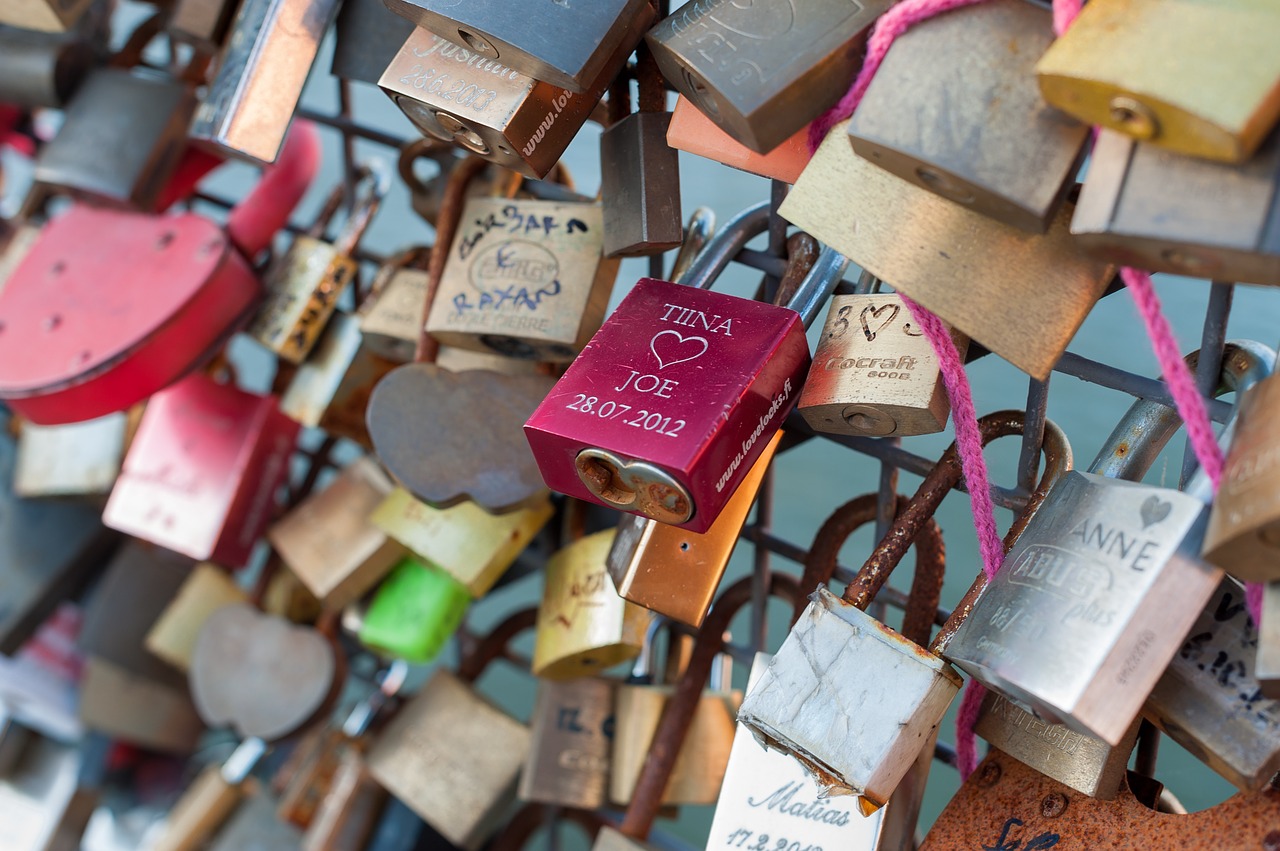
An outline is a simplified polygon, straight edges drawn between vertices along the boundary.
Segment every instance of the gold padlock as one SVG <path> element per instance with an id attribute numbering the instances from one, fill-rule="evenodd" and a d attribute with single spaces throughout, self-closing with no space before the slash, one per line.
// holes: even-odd
<path id="1" fill-rule="evenodd" d="M 1096 124 L 1184 154 L 1227 162 L 1243 162 L 1253 153 L 1280 116 L 1280 53 L 1274 48 L 1280 40 L 1280 7 L 1268 0 L 1222 0 L 1209 4 L 1193 0 L 1090 0 L 1069 30 L 1048 49 L 1035 68 L 1046 101 L 1090 124 Z"/>
<path id="2" fill-rule="evenodd" d="M 186 672 L 190 666 L 192 653 L 201 628 L 208 617 L 223 606 L 248 601 L 248 596 L 223 569 L 211 563 L 205 562 L 196 565 L 173 598 L 145 635 L 144 645 L 149 652 L 181 671 Z"/>
<path id="3" fill-rule="evenodd" d="M 579 539 L 553 555 L 547 564 L 543 597 L 539 608 L 532 671 L 537 676 L 552 679 L 569 679 L 604 669 L 637 656 L 650 618 L 649 612 L 628 602 L 619 596 L 606 567 L 606 560 L 617 530 L 609 529 Z"/>
<path id="4" fill-rule="evenodd" d="M 371 523 L 423 560 L 448 574 L 465 587 L 473 599 L 483 597 L 549 520 L 555 510 L 546 496 L 534 504 L 500 515 L 491 514 L 472 501 L 464 501 L 445 509 L 438 509 L 416 499 L 405 489 L 396 487 L 378 504 L 369 517 Z"/>
<path id="5" fill-rule="evenodd" d="M 519 799 L 581 809 L 596 809 L 606 805 L 614 722 L 614 695 L 618 683 L 606 679 L 584 677 L 561 682 L 540 681 L 533 714 L 532 745 L 522 773 L 518 793 Z"/>
<path id="6" fill-rule="evenodd" d="M 419 247 L 406 251 L 380 268 L 358 313 L 364 345 L 379 356 L 400 363 L 407 363 L 413 360 L 419 337 L 430 276 L 427 267 L 432 249 Z"/>

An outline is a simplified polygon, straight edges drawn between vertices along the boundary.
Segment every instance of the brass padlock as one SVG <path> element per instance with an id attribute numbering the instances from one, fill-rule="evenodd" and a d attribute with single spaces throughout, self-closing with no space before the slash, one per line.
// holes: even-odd
<path id="1" fill-rule="evenodd" d="M 231 28 L 217 72 L 191 122 L 190 133 L 192 139 L 218 152 L 263 164 L 276 161 L 324 34 L 337 7 L 337 0 L 242 0 Z"/>
<path id="2" fill-rule="evenodd" d="M 532 719 L 532 744 L 522 772 L 517 795 L 522 800 L 582 809 L 597 809 L 606 805 L 615 722 L 614 705 L 616 682 L 594 677 L 583 677 L 560 682 L 539 681 Z"/>
<path id="3" fill-rule="evenodd" d="M 501 61 L 523 74 L 573 92 L 588 92 L 602 77 L 607 82 L 615 78 L 655 18 L 656 8 L 647 0 L 600 0 L 586 5 L 546 4 L 524 10 L 527 15 L 517 15 L 501 0 L 470 0 L 465 5 L 445 0 L 390 0 L 386 7 L 403 17 L 468 48 L 477 59 Z M 547 38 L 546 33 L 556 33 L 556 38 Z"/>
<path id="4" fill-rule="evenodd" d="M 459 372 L 477 370 L 485 370 L 507 375 L 523 375 L 546 374 L 547 365 L 536 361 L 508 357 L 490 352 L 484 352 L 441 345 L 435 362 L 438 367 L 451 372 Z"/>
<path id="5" fill-rule="evenodd" d="M 1280 36 L 1280 9 L 1264 0 L 1232 0 L 1207 6 L 1194 0 L 1107 0 L 1089 3 L 1068 31 L 1049 48 L 1035 68 L 1042 93 L 1049 103 L 1085 121 L 1192 156 L 1228 162 L 1243 162 L 1253 153 L 1280 116 L 1280 59 L 1273 47 Z M 1165 57 L 1177 57 L 1176 67 L 1161 61 Z"/>
<path id="6" fill-rule="evenodd" d="M 719 162 L 730 167 L 773 180 L 794 184 L 810 158 L 807 140 L 807 127 L 802 128 L 767 154 L 760 154 L 746 147 L 719 128 L 685 97 L 679 97 L 674 108 L 667 134 L 667 142 L 673 148 Z"/>
<path id="7" fill-rule="evenodd" d="M 815 431 L 880 437 L 928 434 L 944 430 L 951 409 L 936 355 L 897 294 L 834 295 L 825 325 L 797 406 L 803 417 Z M 952 329 L 952 340 L 962 359 L 969 343 L 964 335 Z"/>
<path id="8" fill-rule="evenodd" d="M 344 80 L 377 85 L 379 78 L 415 27 L 412 23 L 394 12 L 379 0 L 344 0 L 336 18 L 334 50 L 330 73 Z"/>
<path id="9" fill-rule="evenodd" d="M 1239 166 L 1212 162 L 1166 151 L 1110 131 L 1100 131 L 1070 228 L 1077 242 L 1093 255 L 1109 261 L 1156 272 L 1166 272 L 1200 278 L 1280 285 L 1280 229 L 1276 228 L 1280 209 L 1276 188 L 1280 183 L 1280 132 L 1273 132 L 1249 160 Z"/>
<path id="10" fill-rule="evenodd" d="M 268 528 L 265 536 L 292 571 L 325 607 L 339 609 L 360 598 L 383 578 L 403 557 L 405 550 L 400 543 L 371 522 L 369 515 L 392 492 L 392 484 L 375 462 L 368 458 L 358 458 L 325 488 L 312 494 Z"/>
<path id="11" fill-rule="evenodd" d="M 94 45 L 86 34 L 77 30 L 66 33 L 46 33 L 0 25 L 0 102 L 13 106 L 29 108 L 62 108 L 90 71 L 96 60 Z"/>
<path id="12" fill-rule="evenodd" d="M 600 257 L 605 230 L 600 204 L 476 197 L 468 200 L 426 323 L 427 331 L 443 345 L 491 351 L 508 356 L 547 361 L 571 361 L 601 325 L 620 261 Z"/>
<path id="13" fill-rule="evenodd" d="M 472 597 L 478 599 L 485 595 L 550 519 L 554 510 L 549 498 L 505 514 L 491 514 L 472 501 L 463 501 L 449 508 L 439 509 L 417 500 L 405 489 L 397 487 L 376 505 L 368 519 L 372 524 L 426 562 L 446 573 L 463 586 Z"/>
<path id="14" fill-rule="evenodd" d="M 608 571 L 619 595 L 630 602 L 677 621 L 697 627 L 702 623 L 716 594 L 743 527 L 783 434 L 780 430 L 775 435 L 708 531 L 700 534 L 636 515 L 626 515 L 619 523 L 616 537 L 607 557 Z"/>
<path id="15" fill-rule="evenodd" d="M 207 619 L 216 611 L 224 606 L 248 601 L 248 596 L 222 568 L 204 561 L 194 567 L 173 598 L 150 627 L 143 642 L 148 652 L 184 673 L 189 670 L 192 655 L 200 630 Z"/>
<path id="16" fill-rule="evenodd" d="M 429 248 L 408 249 L 378 270 L 366 299 L 362 301 L 359 312 L 359 326 L 364 346 L 378 356 L 397 363 L 407 363 L 413 360 L 419 339 L 430 277 L 427 267 L 431 253 Z"/>
<path id="17" fill-rule="evenodd" d="M 285 361 L 299 365 L 308 355 L 337 306 L 337 301 L 356 275 L 358 264 L 353 256 L 360 240 L 375 215 L 390 185 L 390 174 L 375 161 L 361 169 L 361 181 L 364 186 L 337 237 L 330 243 L 321 238 L 341 203 L 345 190 L 340 186 L 333 191 L 313 226 L 306 235 L 296 237 L 288 251 L 267 274 L 266 297 L 248 331 L 252 337 Z"/>
<path id="18" fill-rule="evenodd" d="M 645 36 L 667 81 L 734 139 L 757 153 L 767 153 L 807 125 L 844 95 L 857 73 L 865 40 L 875 20 L 889 8 L 890 0 L 812 0 L 801 5 L 788 0 L 769 0 L 744 5 L 735 0 L 707 0 L 683 5 Z"/>
<path id="19" fill-rule="evenodd" d="M 529 176 L 540 178 L 548 175 L 597 104 L 612 78 L 604 78 L 580 95 L 527 76 L 494 59 L 487 58 L 420 27 L 409 36 L 377 83 L 424 135 L 458 145 L 497 164 Z"/>
<path id="20" fill-rule="evenodd" d="M 615 529 L 608 529 L 576 540 L 559 551 L 548 561 L 531 666 L 535 676 L 551 679 L 571 679 L 602 670 L 638 656 L 651 613 L 620 598 L 606 567 L 606 560 L 616 533 Z"/>
<path id="21" fill-rule="evenodd" d="M 1080 167 L 1089 127 L 1043 103 L 1032 68 L 1054 39 L 1051 10 L 1020 0 L 997 0 L 951 10 L 912 27 L 895 39 L 850 121 L 849 134 L 855 153 L 898 176 L 962 206 L 1025 231 L 1042 234 L 1047 229 Z"/>
<path id="22" fill-rule="evenodd" d="M 141 408 L 136 408 L 127 413 L 119 412 L 83 422 L 49 426 L 23 422 L 18 439 L 16 465 L 13 481 L 14 492 L 24 497 L 108 494 L 119 473 L 128 443 L 141 415 Z"/>
<path id="23" fill-rule="evenodd" d="M 885 171 L 854 154 L 847 141 L 847 126 L 841 123 L 830 132 L 779 210 L 780 214 L 936 314 L 969 337 L 1036 378 L 1044 380 L 1112 278 L 1112 267 L 1087 256 L 1067 231 L 1073 205 L 1064 203 L 1045 235 L 1035 236 L 960 207 Z"/>
<path id="24" fill-rule="evenodd" d="M 0 23 L 23 29 L 51 32 L 62 32 L 72 27 L 93 4 L 95 0 L 14 0 L 6 2 L 0 12 Z"/>

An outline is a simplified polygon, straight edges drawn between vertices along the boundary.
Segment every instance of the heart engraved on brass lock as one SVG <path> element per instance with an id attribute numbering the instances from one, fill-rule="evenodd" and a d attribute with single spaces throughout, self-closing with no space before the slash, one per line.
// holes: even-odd
<path id="1" fill-rule="evenodd" d="M 662 522 L 673 524 L 685 523 L 693 516 L 693 504 L 688 492 L 670 474 L 653 464 L 632 460 L 628 461 L 609 451 L 597 448 L 587 448 L 576 456 L 575 465 L 579 478 L 591 492 L 611 506 L 624 510 L 637 512 Z"/>

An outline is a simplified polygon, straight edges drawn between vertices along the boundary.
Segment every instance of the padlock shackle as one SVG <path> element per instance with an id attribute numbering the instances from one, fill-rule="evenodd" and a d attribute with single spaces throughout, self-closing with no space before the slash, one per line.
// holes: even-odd
<path id="1" fill-rule="evenodd" d="M 730 586 L 720 594 L 697 633 L 691 658 L 664 707 L 619 831 L 630 838 L 643 841 L 648 835 L 661 804 L 671 774 L 706 686 L 715 657 L 724 651 L 724 635 L 736 614 L 751 601 L 753 594 L 753 577 L 746 577 Z M 804 596 L 794 578 L 775 572 L 770 578 L 769 594 L 794 604 Z"/>
<path id="2" fill-rule="evenodd" d="M 487 634 L 472 645 L 464 649 L 457 671 L 457 678 L 466 683 L 474 683 L 484 672 L 491 662 L 504 656 L 511 640 L 519 634 L 536 626 L 538 608 L 530 607 L 516 612 L 506 618 Z"/>
<path id="3" fill-rule="evenodd" d="M 447 161 L 458 159 L 457 148 L 450 142 L 446 142 L 430 137 L 423 137 L 406 145 L 401 149 L 397 164 L 397 172 L 412 194 L 426 194 L 431 188 L 419 178 L 414 168 L 416 161 L 423 158 L 435 161 L 439 167 L 440 173 L 437 178 L 445 175 L 449 170 L 446 166 Z"/>
<path id="4" fill-rule="evenodd" d="M 698 207 L 691 215 L 684 231 L 684 239 L 673 261 L 668 280 L 677 281 L 686 274 L 691 265 L 715 233 L 716 219 L 715 211 L 708 207 Z"/>
<path id="5" fill-rule="evenodd" d="M 723 228 L 712 236 L 690 264 L 686 272 L 677 279 L 675 283 L 702 289 L 709 289 L 717 278 L 750 241 L 767 230 L 769 218 L 769 202 L 762 202 L 741 211 L 726 223 Z"/>
<path id="6" fill-rule="evenodd" d="M 372 158 L 358 168 L 359 175 L 352 207 L 345 222 L 332 242 L 341 256 L 352 256 L 375 216 L 391 187 L 391 172 L 385 162 L 377 158 Z"/>
<path id="7" fill-rule="evenodd" d="M 930 516 L 912 543 L 916 550 L 916 564 L 901 631 L 903 636 L 922 646 L 928 644 L 941 596 L 945 570 L 945 547 L 940 526 Z M 824 587 L 834 578 L 840 549 L 848 538 L 859 528 L 877 520 L 878 494 L 873 493 L 858 497 L 837 508 L 819 529 L 805 562 L 805 569 L 799 584 L 802 589 Z M 895 517 L 910 508 L 910 500 L 901 494 L 896 497 Z M 793 609 L 792 626 L 798 620 L 809 602 L 800 598 Z"/>
<path id="8" fill-rule="evenodd" d="M 287 225 L 290 215 L 309 187 L 318 170 L 321 154 L 321 148 L 316 127 L 308 121 L 295 120 L 285 140 L 280 154 L 276 161 L 264 167 L 262 176 L 255 187 L 229 212 L 226 222 L 226 230 L 231 241 L 242 254 L 251 261 L 270 245 L 276 233 Z"/>
<path id="9" fill-rule="evenodd" d="M 188 144 L 173 174 L 158 196 L 156 207 L 157 211 L 164 211 L 177 202 L 188 198 L 194 193 L 197 186 L 204 176 L 224 162 L 223 158 L 217 154 L 193 145 Z"/>

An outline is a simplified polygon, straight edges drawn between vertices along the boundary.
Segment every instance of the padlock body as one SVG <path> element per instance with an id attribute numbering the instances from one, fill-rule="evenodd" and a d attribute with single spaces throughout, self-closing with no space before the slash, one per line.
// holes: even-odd
<path id="1" fill-rule="evenodd" d="M 565 494 L 663 520 L 698 533 L 707 531 L 795 404 L 810 357 L 799 315 L 789 309 L 647 278 L 636 284 L 526 423 L 525 432 L 547 485 Z M 577 458 L 585 449 L 604 450 L 614 468 L 626 475 L 636 462 L 656 467 L 680 487 L 665 490 L 658 496 L 669 501 L 654 505 L 648 489 L 621 490 L 611 503 L 600 498 L 579 476 Z"/>
<path id="2" fill-rule="evenodd" d="M 684 242 L 680 193 L 678 150 L 667 145 L 666 138 L 672 115 L 665 112 L 641 112 L 627 116 L 604 130 L 600 143 L 601 178 L 604 219 L 604 252 L 607 257 L 649 255 L 679 247 Z"/>
<path id="3" fill-rule="evenodd" d="M 499 61 L 527 76 L 578 93 L 590 91 L 601 77 L 612 79 L 621 70 L 622 62 L 634 49 L 655 18 L 655 10 L 647 0 L 602 0 L 582 5 L 544 3 L 522 9 L 520 14 L 512 14 L 512 8 L 500 0 L 471 0 L 464 4 L 442 0 L 390 0 L 386 6 L 397 14 L 460 45 L 465 45 L 479 58 Z"/>
<path id="4" fill-rule="evenodd" d="M 599 81 L 585 94 L 577 94 L 522 74 L 500 61 L 484 57 L 420 27 L 411 34 L 379 79 L 379 85 L 423 134 L 458 145 L 497 164 L 532 177 L 541 178 L 549 173 L 597 104 L 610 80 Z"/>
<path id="5" fill-rule="evenodd" d="M 185 151 L 187 128 L 196 105 L 195 92 L 183 81 L 119 68 L 102 68 L 91 73 L 67 106 L 65 120 L 57 135 L 42 149 L 36 161 L 35 181 L 102 205 L 152 211 Z"/>
<path id="6" fill-rule="evenodd" d="M 475 851 L 499 824 L 497 817 L 511 800 L 531 743 L 529 729 L 498 710 L 447 670 L 439 669 L 423 689 L 397 713 L 378 737 L 368 755 L 368 769 L 378 781 L 457 848 Z"/>
<path id="7" fill-rule="evenodd" d="M 108 494 L 119 473 L 130 431 L 130 415 L 120 412 L 84 422 L 53 426 L 24 424 L 19 438 L 13 488 L 21 497 Z"/>
<path id="8" fill-rule="evenodd" d="M 252 337 L 287 362 L 300 365 L 313 348 L 334 311 L 338 300 L 355 276 L 358 266 L 354 258 L 340 254 L 334 246 L 312 237 L 298 236 L 288 251 L 268 274 L 266 298 L 248 331 Z"/>
<path id="9" fill-rule="evenodd" d="M 1217 588 L 1143 706 L 1143 716 L 1242 791 L 1257 791 L 1266 787 L 1280 766 L 1280 701 L 1264 695 L 1257 678 L 1261 672 L 1259 635 L 1246 610 L 1244 588 L 1227 578 Z"/>
<path id="10" fill-rule="evenodd" d="M 427 323 L 427 331 L 442 344 L 528 359 L 560 362 L 572 360 L 601 325 L 618 268 L 618 261 L 601 259 L 605 228 L 600 205 L 479 197 L 467 201 Z"/>
<path id="11" fill-rule="evenodd" d="M 1264 696 L 1273 700 L 1280 700 L 1280 613 L 1280 586 L 1272 581 L 1263 587 L 1262 614 L 1263 622 L 1259 631 L 1259 643 L 1255 661 L 1255 677 Z"/>
<path id="12" fill-rule="evenodd" d="M 600 678 L 585 677 L 561 682 L 539 681 L 534 708 L 530 751 L 521 776 L 518 792 L 519 799 L 581 809 L 597 809 L 606 805 L 614 730 L 614 701 L 615 683 Z"/>
<path id="13" fill-rule="evenodd" d="M 232 24 L 218 70 L 192 120 L 190 130 L 192 139 L 218 152 L 262 164 L 276 161 L 321 41 L 337 7 L 337 0 L 244 0 Z"/>
<path id="14" fill-rule="evenodd" d="M 178 379 L 213 352 L 260 296 L 260 285 L 246 260 L 230 247 L 225 233 L 211 222 L 195 214 L 159 217 L 75 205 L 68 212 L 51 220 L 0 291 L 0 320 L 7 330 L 0 338 L 0 399 L 27 419 L 42 424 L 78 422 L 129 408 Z"/>
<path id="15" fill-rule="evenodd" d="M 28 108 L 61 108 L 84 80 L 95 60 L 93 47 L 87 39 L 77 34 L 52 34 L 0 26 L 0 101 L 10 105 Z"/>
<path id="16" fill-rule="evenodd" d="M 1072 471 L 1058 480 L 996 575 L 943 651 L 946 658 L 990 687 L 1021 702 L 1046 719 L 1117 745 L 1219 581 L 1222 573 L 1181 548 L 1183 538 L 1203 528 L 1205 507 L 1198 499 L 1179 492 Z"/>
<path id="17" fill-rule="evenodd" d="M 910 28 L 894 41 L 849 123 L 849 137 L 856 154 L 902 178 L 971 210 L 1032 233 L 1044 233 L 1078 171 L 1089 127 L 1044 103 L 1034 77 L 1033 66 L 1053 40 L 1052 12 L 1020 0 L 997 0 L 947 12 Z"/>
<path id="18" fill-rule="evenodd" d="M 743 5 L 733 0 L 711 0 L 683 5 L 651 30 L 645 38 L 667 80 L 723 130 L 751 150 L 766 154 L 808 124 L 844 94 L 858 70 L 866 37 L 877 17 L 890 7 L 888 0 L 814 0 L 800 5 L 787 0 L 770 0 Z"/>
<path id="19" fill-rule="evenodd" d="M 253 395 L 197 374 L 154 396 L 148 405 L 102 517 L 108 526 L 194 558 L 236 567 L 244 565 L 270 518 L 276 490 L 284 480 L 299 426 L 278 411 L 274 397 Z"/>
<path id="20" fill-rule="evenodd" d="M 721 129 L 702 113 L 700 109 L 682 96 L 676 102 L 667 134 L 667 143 L 673 148 L 706 158 L 749 173 L 790 184 L 796 183 L 810 157 L 807 141 L 807 127 L 802 128 L 768 153 L 760 154 L 748 148 Z"/>
<path id="21" fill-rule="evenodd" d="M 937 357 L 905 305 L 897 294 L 833 295 L 827 319 L 797 407 L 811 427 L 820 432 L 878 437 L 929 434 L 944 430 L 950 409 Z M 969 340 L 954 330 L 951 335 L 962 359 Z"/>
<path id="22" fill-rule="evenodd" d="M 390 271 L 384 269 L 379 273 L 389 275 L 383 288 L 366 300 L 360 311 L 360 330 L 365 344 L 373 354 L 400 363 L 412 362 L 418 342 L 423 311 L 430 276 L 425 270 L 401 269 Z"/>
<path id="23" fill-rule="evenodd" d="M 797 758 L 828 794 L 855 794 L 864 799 L 863 812 L 883 805 L 917 757 L 960 688 L 961 678 L 947 663 L 820 587 L 755 688 L 748 693 L 738 717 L 761 743 Z"/>
<path id="24" fill-rule="evenodd" d="M 1035 67 L 1040 87 L 1047 102 L 1085 121 L 1194 157 L 1237 163 L 1247 160 L 1280 117 L 1280 55 L 1273 49 L 1280 36 L 1280 11 L 1272 3 L 1241 0 L 1204 5 L 1193 0 L 1107 0 L 1089 4 L 1064 36 L 1051 46 Z M 1164 57 L 1178 56 L 1176 66 L 1165 64 Z"/>
<path id="25" fill-rule="evenodd" d="M 0 23 L 18 28 L 48 32 L 62 32 L 72 27 L 93 4 L 93 0 L 12 0 L 5 3 L 0 13 Z"/>
<path id="26" fill-rule="evenodd" d="M 464 501 L 445 509 L 436 508 L 418 500 L 404 488 L 395 488 L 372 509 L 369 519 L 374 526 L 410 550 L 422 560 L 442 570 L 464 586 L 471 597 L 478 599 L 484 596 L 552 517 L 554 509 L 548 498 L 533 505 L 501 514 L 491 514 L 472 501 Z"/>
<path id="27" fill-rule="evenodd" d="M 359 640 L 367 648 L 377 653 L 415 663 L 425 663 L 436 656 L 460 624 L 471 599 L 464 587 L 442 571 L 421 563 L 410 557 L 401 561 L 384 579 L 370 602 L 359 631 Z"/>
<path id="28" fill-rule="evenodd" d="M 834 127 L 779 210 L 781 215 L 933 312 L 949 324 L 1034 377 L 1044 380 L 1113 276 L 1111 266 L 1088 256 L 1067 231 L 1073 208 L 1065 202 L 1044 235 L 1032 235 L 957 205 L 894 175 L 855 155 L 848 143 L 846 124 Z"/>
<path id="29" fill-rule="evenodd" d="M 336 18 L 334 53 L 330 71 L 333 75 L 345 80 L 361 82 L 376 86 L 384 71 L 414 29 L 414 24 L 392 11 L 380 0 L 346 0 L 342 5 Z"/>

